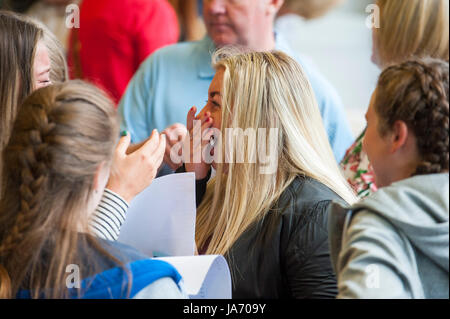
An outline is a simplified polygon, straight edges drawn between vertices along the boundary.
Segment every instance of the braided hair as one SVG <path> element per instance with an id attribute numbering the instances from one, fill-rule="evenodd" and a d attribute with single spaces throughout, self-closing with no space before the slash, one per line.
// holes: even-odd
<path id="1" fill-rule="evenodd" d="M 80 81 L 71 81 L 64 84 L 51 86 L 37 90 L 28 97 L 20 108 L 10 139 L 3 152 L 4 164 L 4 173 L 2 177 L 2 194 L 0 202 L 0 282 L 0 297 L 14 297 L 18 290 L 25 284 L 34 297 L 39 297 L 41 290 L 52 291 L 52 297 L 61 297 L 64 285 L 65 267 L 76 259 L 80 243 L 80 238 L 74 228 L 81 223 L 87 233 L 87 207 L 91 198 L 94 177 L 99 166 L 103 162 L 110 164 L 118 132 L 118 125 L 116 115 L 110 100 L 96 88 Z"/>
<path id="2" fill-rule="evenodd" d="M 389 67 L 383 71 L 379 78 L 375 100 L 375 109 L 380 118 L 381 124 L 379 128 L 381 134 L 387 133 L 397 120 L 403 121 L 413 133 L 417 141 L 417 146 L 421 159 L 414 175 L 431 174 L 435 173 L 448 172 L 449 168 L 449 66 L 447 61 L 431 58 L 409 60 L 401 64 Z"/>

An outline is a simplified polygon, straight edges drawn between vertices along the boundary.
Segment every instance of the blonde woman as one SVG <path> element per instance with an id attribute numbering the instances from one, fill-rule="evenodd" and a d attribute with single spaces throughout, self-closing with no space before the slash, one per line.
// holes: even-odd
<path id="1" fill-rule="evenodd" d="M 85 83 L 76 81 L 46 87 L 33 92 L 24 102 L 20 109 L 4 154 L 5 171 L 2 177 L 2 185 L 9 191 L 4 193 L 0 201 L 0 298 L 134 298 L 182 298 L 183 294 L 179 286 L 181 277 L 173 267 L 163 262 L 150 259 L 130 247 L 97 238 L 89 228 L 89 220 L 101 198 L 105 186 L 108 181 L 119 128 L 112 102 L 101 91 Z M 157 147 L 161 162 L 165 143 L 153 144 L 146 147 Z"/>
<path id="2" fill-rule="evenodd" d="M 201 254 L 224 254 L 231 268 L 233 283 L 233 298 L 334 298 L 337 292 L 335 276 L 331 266 L 327 241 L 327 207 L 331 200 L 352 204 L 355 197 L 340 173 L 331 150 L 312 89 L 302 69 L 296 61 L 281 52 L 251 53 L 230 53 L 219 50 L 215 64 L 216 73 L 209 89 L 207 103 L 197 117 L 195 106 L 189 112 L 187 118 L 188 135 L 184 141 L 190 144 L 188 155 L 183 152 L 184 164 L 178 171 L 195 172 L 197 183 L 197 203 L 196 243 Z M 235 140 L 234 147 L 226 137 L 230 129 L 235 132 L 241 130 L 251 136 L 253 131 L 256 143 Z M 216 176 L 207 184 L 213 166 L 216 170 Z M 199 132 L 201 126 L 203 137 L 201 144 L 195 131 Z M 195 160 L 201 147 L 203 155 L 200 162 Z M 215 145 L 210 149 L 210 137 L 214 134 Z M 176 159 L 176 152 L 172 149 L 172 159 Z M 242 150 L 244 160 L 238 158 Z"/>
<path id="3" fill-rule="evenodd" d="M 386 67 L 403 61 L 411 57 L 419 57 L 428 56 L 449 61 L 449 0 L 412 0 L 408 1 L 386 0 L 379 0 L 375 3 L 380 7 L 380 28 L 373 28 L 373 48 L 372 61 L 382 69 Z M 377 189 L 374 177 L 374 173 L 366 154 L 362 148 L 362 141 L 365 134 L 365 130 L 347 151 L 341 165 L 344 175 L 357 193 L 359 197 L 364 197 L 376 191 Z"/>

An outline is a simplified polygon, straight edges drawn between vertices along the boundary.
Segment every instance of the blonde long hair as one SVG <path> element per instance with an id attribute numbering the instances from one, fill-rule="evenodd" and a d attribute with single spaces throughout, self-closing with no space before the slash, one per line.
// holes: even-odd
<path id="1" fill-rule="evenodd" d="M 305 74 L 299 64 L 284 53 L 276 52 L 227 53 L 228 48 L 216 52 L 214 65 L 216 69 L 224 68 L 224 75 L 222 93 L 222 136 L 226 135 L 226 126 L 245 129 L 250 128 L 278 128 L 276 154 L 278 161 L 278 168 L 274 174 L 261 174 L 260 168 L 262 164 L 258 159 L 255 163 L 237 163 L 217 164 L 217 175 L 209 184 L 203 201 L 198 209 L 196 228 L 196 239 L 198 247 L 203 248 L 209 242 L 206 254 L 225 254 L 244 231 L 254 222 L 263 219 L 288 186 L 299 176 L 305 176 L 315 179 L 328 187 L 350 204 L 356 200 L 354 194 L 341 174 L 333 155 L 312 88 Z M 246 145 L 246 151 L 251 151 L 252 145 Z M 266 137 L 265 144 L 269 143 L 270 138 Z M 225 142 L 222 147 L 224 153 Z"/>
<path id="2" fill-rule="evenodd" d="M 118 261 L 103 250 L 93 236 L 80 236 L 75 227 L 81 223 L 81 231 L 89 234 L 88 217 L 94 177 L 99 166 L 103 163 L 110 164 L 118 132 L 118 123 L 112 102 L 99 90 L 92 86 L 78 81 L 42 88 L 32 93 L 21 106 L 8 143 L 3 153 L 5 170 L 2 179 L 3 190 L 0 202 L 0 298 L 14 298 L 20 288 L 29 290 L 33 298 L 49 297 L 54 298 L 66 297 L 67 291 L 65 286 L 66 266 L 80 263 L 80 251 L 93 252 L 91 247 L 116 261 Z M 87 270 L 80 267 L 82 277 Z"/>
<path id="3" fill-rule="evenodd" d="M 449 59 L 449 0 L 410 0 L 406 1 L 390 0 L 378 0 L 377 3 L 380 9 L 380 29 L 374 29 L 375 35 L 375 47 L 382 67 L 402 62 L 407 59 L 413 57 L 423 57 L 428 56 L 445 60 Z"/>

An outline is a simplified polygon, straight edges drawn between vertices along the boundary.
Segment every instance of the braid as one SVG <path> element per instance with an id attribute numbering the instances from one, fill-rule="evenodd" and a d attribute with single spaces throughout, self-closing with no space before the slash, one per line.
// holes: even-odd
<path id="1" fill-rule="evenodd" d="M 425 107 L 420 110 L 416 113 L 415 120 L 420 124 L 415 131 L 419 151 L 422 155 L 423 159 L 417 168 L 416 175 L 437 173 L 449 170 L 449 111 L 448 88 L 448 71 L 446 75 L 447 90 L 444 85 L 442 75 L 440 71 L 424 65 L 424 74 L 419 73 L 423 94 L 426 101 Z"/>
<path id="2" fill-rule="evenodd" d="M 15 245 L 22 240 L 26 231 L 36 219 L 36 215 L 39 211 L 39 204 L 43 202 L 43 196 L 47 193 L 48 175 L 49 170 L 47 165 L 48 159 L 47 144 L 45 140 L 55 125 L 51 123 L 49 124 L 48 117 L 44 108 L 37 106 L 34 108 L 35 114 L 29 114 L 36 118 L 38 124 L 35 129 L 30 130 L 21 135 L 14 147 L 23 149 L 18 155 L 18 165 L 20 170 L 21 184 L 19 188 L 19 193 L 20 209 L 17 215 L 14 225 L 0 247 L 0 255 L 4 255 L 13 250 Z"/>
<path id="3" fill-rule="evenodd" d="M 74 230 L 80 226 L 85 227 L 87 223 L 86 213 L 91 197 L 93 180 L 99 166 L 103 163 L 110 163 L 118 133 L 117 117 L 111 102 L 99 89 L 80 81 L 71 81 L 63 84 L 49 86 L 35 91 L 21 105 L 8 143 L 3 152 L 2 192 L 0 202 L 0 298 L 12 298 L 21 289 L 28 289 L 34 298 L 42 297 L 41 292 L 54 298 L 64 296 L 67 291 L 65 284 L 65 265 L 80 261 L 80 251 L 91 251 L 91 246 Z M 109 258 L 115 259 L 93 240 L 94 247 Z"/>
<path id="4" fill-rule="evenodd" d="M 376 104 L 376 109 L 382 120 L 381 131 L 385 132 L 398 120 L 404 121 L 416 137 L 418 150 L 421 160 L 414 175 L 430 174 L 447 172 L 449 168 L 449 97 L 448 93 L 449 85 L 449 73 L 448 62 L 430 58 L 418 60 L 411 60 L 396 66 L 389 67 L 381 74 L 377 89 Z"/>

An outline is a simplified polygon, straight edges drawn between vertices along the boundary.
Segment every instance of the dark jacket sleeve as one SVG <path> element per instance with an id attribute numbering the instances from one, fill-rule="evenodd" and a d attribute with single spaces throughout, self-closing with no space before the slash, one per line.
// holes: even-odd
<path id="1" fill-rule="evenodd" d="M 204 179 L 196 180 L 196 207 L 198 208 L 206 192 L 207 187 L 207 183 L 209 180 L 211 176 L 211 169 L 210 169 L 207 175 Z M 185 173 L 186 171 L 184 163 L 181 167 L 176 170 L 176 173 Z"/>
<path id="2" fill-rule="evenodd" d="M 337 284 L 335 274 L 331 264 L 329 247 L 328 243 L 327 220 L 328 212 L 327 207 L 331 201 L 323 201 L 318 203 L 304 215 L 301 219 L 295 220 L 291 220 L 293 230 L 287 243 L 287 248 L 285 252 L 284 261 L 286 280 L 290 288 L 292 297 L 297 298 L 335 298 L 337 294 Z"/>

